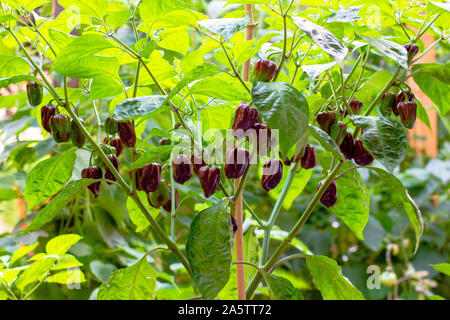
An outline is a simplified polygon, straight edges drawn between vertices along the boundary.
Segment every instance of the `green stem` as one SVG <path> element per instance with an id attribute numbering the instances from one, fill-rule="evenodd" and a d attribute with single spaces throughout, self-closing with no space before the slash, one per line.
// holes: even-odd
<path id="1" fill-rule="evenodd" d="M 369 45 L 361 68 L 361 71 L 357 80 L 356 85 L 355 85 L 351 94 L 349 98 L 349 100 L 350 102 L 353 98 L 361 81 L 367 63 L 371 48 L 371 45 Z M 347 79 L 349 79 L 348 76 Z M 360 56 L 361 58 L 361 55 Z"/>
<path id="2" fill-rule="evenodd" d="M 287 236 L 283 241 L 278 247 L 272 256 L 262 268 L 262 270 L 267 271 L 271 269 L 275 265 L 282 254 L 300 230 L 307 220 L 318 203 L 323 194 L 334 179 L 334 178 L 345 163 L 341 161 L 331 173 L 327 177 L 319 189 L 316 193 L 306 209 L 296 224 L 291 230 Z M 255 274 L 250 283 L 247 289 L 247 297 L 250 298 L 253 294 L 257 287 L 261 279 L 260 274 Z"/>
<path id="3" fill-rule="evenodd" d="M 248 93 L 251 93 L 250 89 L 248 87 L 242 78 L 234 65 L 234 64 L 229 56 L 227 51 L 223 43 L 224 42 L 219 42 L 225 54 L 230 66 L 232 69 L 234 74 L 242 84 Z"/>
<path id="4" fill-rule="evenodd" d="M 273 81 L 276 81 L 280 73 L 284 63 L 286 59 L 287 41 L 287 27 L 286 14 L 284 14 L 282 15 L 283 21 L 283 49 L 281 59 L 279 64 L 275 75 L 273 79 Z"/>
<path id="5" fill-rule="evenodd" d="M 263 243 L 262 252 L 260 260 L 260 266 L 265 264 L 269 246 L 270 238 L 271 231 L 281 209 L 283 203 L 291 186 L 292 182 L 299 167 L 301 161 L 298 161 L 291 165 L 289 172 L 280 195 L 278 198 L 276 203 L 272 211 L 266 226 L 265 231 Z"/>

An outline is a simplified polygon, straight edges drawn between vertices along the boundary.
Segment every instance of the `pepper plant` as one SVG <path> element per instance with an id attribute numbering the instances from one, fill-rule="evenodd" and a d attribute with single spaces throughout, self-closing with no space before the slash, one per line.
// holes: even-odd
<path id="1" fill-rule="evenodd" d="M 391 205 L 402 208 L 414 234 L 413 254 L 419 247 L 424 227 L 420 210 L 395 174 L 408 149 L 407 129 L 413 129 L 417 118 L 429 124 L 427 113 L 408 82 L 412 78 L 445 116 L 448 110 L 449 64 L 420 64 L 420 58 L 448 38 L 449 4 L 431 1 L 347 1 L 229 0 L 224 8 L 216 8 L 214 2 L 172 0 L 96 1 L 61 0 L 62 12 L 53 17 L 49 1 L 2 0 L 0 23 L 1 40 L 0 87 L 23 89 L 8 102 L 26 116 L 21 128 L 41 126 L 40 138 L 24 141 L 17 130 L 15 144 L 34 156 L 22 159 L 26 176 L 13 197 L 26 201 L 26 216 L 14 235 L 35 239 L 63 216 L 59 229 L 50 231 L 60 237 L 48 241 L 46 252 L 35 255 L 18 270 L 13 264 L 37 247 L 35 243 L 20 255 L 6 256 L 0 267 L 0 298 L 28 298 L 44 282 L 64 283 L 74 271 L 62 269 L 85 266 L 75 258 L 83 251 L 78 234 L 86 238 L 97 228 L 113 251 L 124 251 L 129 257 L 120 259 L 123 266 L 104 277 L 94 274 L 102 283 L 92 296 L 98 299 L 152 299 L 165 290 L 161 283 L 174 288 L 165 298 L 177 298 L 177 283 L 191 286 L 193 299 L 250 299 L 264 292 L 274 299 L 303 299 L 302 293 L 288 280 L 273 273 L 291 259 L 304 259 L 315 285 L 324 299 L 365 299 L 362 293 L 342 275 L 340 266 L 330 257 L 315 254 L 295 238 L 320 205 L 339 218 L 358 239 L 364 239 L 363 231 L 369 218 L 370 196 L 359 172 L 372 172 L 395 194 Z M 283 232 L 276 223 L 307 185 L 314 182 L 315 193 L 293 223 Z M 424 34 L 434 34 L 436 41 L 426 48 L 421 39 Z M 259 187 L 258 196 L 247 197 L 246 189 Z M 262 204 L 268 198 L 276 199 L 272 208 Z M 39 275 L 30 278 L 33 269 L 39 269 Z M 80 271 L 77 282 L 87 281 Z M 56 255 L 47 248 L 54 243 Z M 60 269 L 62 256 L 67 263 Z M 121 228 L 113 229 L 111 220 Z"/>

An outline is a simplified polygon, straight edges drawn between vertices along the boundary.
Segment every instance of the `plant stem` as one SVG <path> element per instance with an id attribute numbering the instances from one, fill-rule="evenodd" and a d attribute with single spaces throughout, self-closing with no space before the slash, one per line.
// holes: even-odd
<path id="1" fill-rule="evenodd" d="M 260 266 L 265 264 L 269 246 L 270 238 L 271 231 L 283 204 L 291 185 L 300 164 L 300 160 L 291 165 L 289 172 L 280 195 L 278 198 L 276 203 L 272 211 L 266 226 L 263 243 L 262 252 L 260 260 Z"/>
<path id="2" fill-rule="evenodd" d="M 318 203 L 323 194 L 334 179 L 345 162 L 340 161 L 338 165 L 334 169 L 327 177 L 322 185 L 316 193 L 306 209 L 296 224 L 291 230 L 288 235 L 278 247 L 272 256 L 262 268 L 262 270 L 267 271 L 271 269 L 275 265 L 282 254 L 300 230 L 307 220 Z M 247 289 L 247 296 L 251 297 L 256 289 L 261 279 L 260 275 L 257 273 L 252 279 Z"/>
<path id="3" fill-rule="evenodd" d="M 275 75 L 273 79 L 273 81 L 276 81 L 280 73 L 284 63 L 286 59 L 287 41 L 287 27 L 286 14 L 282 14 L 283 24 L 283 49 L 281 59 L 279 64 Z"/>
<path id="4" fill-rule="evenodd" d="M 356 85 L 355 85 L 351 94 L 349 98 L 349 100 L 353 99 L 354 96 L 357 90 L 360 83 L 366 66 L 370 52 L 371 48 L 371 45 L 369 45 L 361 68 L 361 71 L 357 80 Z M 349 79 L 349 77 L 346 78 Z"/>
<path id="5" fill-rule="evenodd" d="M 251 93 L 250 89 L 248 87 L 242 78 L 239 74 L 226 49 L 223 43 L 224 42 L 219 42 L 225 54 L 230 66 L 232 69 L 234 74 L 242 84 L 248 93 Z M 248 71 L 249 73 L 249 70 Z"/>

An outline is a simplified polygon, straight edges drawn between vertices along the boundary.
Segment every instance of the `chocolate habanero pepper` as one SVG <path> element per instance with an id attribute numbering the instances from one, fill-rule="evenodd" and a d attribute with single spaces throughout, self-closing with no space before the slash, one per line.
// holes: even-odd
<path id="1" fill-rule="evenodd" d="M 370 152 L 365 149 L 361 140 L 359 138 L 355 140 L 354 146 L 354 150 L 353 157 L 355 161 L 355 163 L 362 166 L 366 166 L 371 164 L 374 160 L 373 156 L 370 153 Z"/>
<path id="2" fill-rule="evenodd" d="M 199 173 L 199 169 L 207 164 L 205 162 L 203 159 L 203 157 L 199 157 L 197 153 L 193 153 L 192 155 L 191 153 L 191 162 L 193 169 L 194 172 L 198 177 Z"/>
<path id="3" fill-rule="evenodd" d="M 408 102 L 402 102 L 398 103 L 397 108 L 399 114 L 402 122 L 405 127 L 409 129 L 413 129 L 416 119 L 417 109 L 417 105 L 415 102 L 411 101 L 406 101 Z"/>
<path id="4" fill-rule="evenodd" d="M 50 117 L 49 123 L 51 131 L 51 133 L 55 141 L 58 143 L 66 142 L 70 140 L 71 136 L 71 126 L 70 121 L 68 116 L 64 114 L 57 114 L 55 115 Z"/>
<path id="5" fill-rule="evenodd" d="M 254 81 L 269 82 L 272 80 L 275 75 L 277 71 L 277 67 L 275 63 L 269 60 L 263 59 L 259 59 L 255 64 L 253 72 L 254 74 Z"/>
<path id="6" fill-rule="evenodd" d="M 82 148 L 85 143 L 85 137 L 82 133 L 80 129 L 76 123 L 72 120 L 71 121 L 71 141 L 76 147 L 81 148 Z M 83 125 L 85 124 L 83 120 L 80 119 L 80 120 Z"/>
<path id="7" fill-rule="evenodd" d="M 82 178 L 89 179 L 101 179 L 102 177 L 102 171 L 100 167 L 96 166 L 92 166 L 82 170 L 81 175 Z M 94 195 L 94 197 L 98 197 L 100 188 L 101 182 L 96 182 L 89 185 L 88 184 L 88 188 Z"/>
<path id="8" fill-rule="evenodd" d="M 134 147 L 136 143 L 136 136 L 135 131 L 133 125 L 131 121 L 127 121 L 125 122 L 119 122 L 118 125 L 118 130 L 119 136 L 124 145 L 130 148 Z"/>
<path id="9" fill-rule="evenodd" d="M 379 109 L 380 113 L 384 116 L 389 116 L 393 110 L 396 106 L 397 105 L 396 98 L 396 94 L 392 92 L 386 92 L 381 100 L 379 107 Z"/>
<path id="10" fill-rule="evenodd" d="M 230 179 L 235 179 L 239 178 L 243 175 L 247 168 L 249 164 L 249 154 L 248 150 L 241 148 L 230 148 L 226 154 L 226 161 L 224 170 L 227 178 Z"/>
<path id="11" fill-rule="evenodd" d="M 258 120 L 258 113 L 257 109 L 251 106 L 245 104 L 241 104 L 236 110 L 232 127 L 233 136 L 239 140 L 245 136 L 245 132 L 249 129 L 253 127 Z"/>
<path id="12" fill-rule="evenodd" d="M 204 192 L 205 197 L 208 198 L 219 188 L 220 184 L 220 170 L 218 167 L 214 166 L 209 167 L 207 166 L 202 166 L 198 171 L 198 177 L 202 188 Z"/>
<path id="13" fill-rule="evenodd" d="M 253 127 L 255 131 L 256 135 L 252 137 L 256 138 L 256 147 L 258 155 L 262 156 L 267 154 L 270 152 L 271 144 L 271 131 L 267 124 L 261 123 L 255 123 Z"/>
<path id="14" fill-rule="evenodd" d="M 142 168 L 136 169 L 136 188 L 143 191 L 147 192 L 154 192 L 158 187 L 160 183 L 161 179 L 161 165 L 157 163 L 152 163 L 147 165 Z"/>
<path id="15" fill-rule="evenodd" d="M 333 206 L 337 201 L 338 197 L 337 190 L 337 186 L 334 180 L 328 187 L 320 199 L 320 201 L 324 206 L 328 207 L 328 208 Z M 324 181 L 323 179 L 322 181 L 320 181 L 317 187 L 317 191 L 321 187 Z"/>
<path id="16" fill-rule="evenodd" d="M 27 95 L 28 101 L 31 106 L 37 106 L 42 102 L 43 96 L 43 87 L 40 83 L 32 81 L 31 81 L 26 84 Z"/>
<path id="17" fill-rule="evenodd" d="M 49 122 L 50 118 L 56 114 L 56 106 L 49 104 L 50 105 L 46 105 L 41 108 L 41 122 L 42 126 L 46 131 L 50 133 L 52 131 L 51 130 Z"/>
<path id="18" fill-rule="evenodd" d="M 410 61 L 416 56 L 419 51 L 419 47 L 415 44 L 407 44 L 403 46 L 406 49 L 408 57 L 409 62 Z"/>
<path id="19" fill-rule="evenodd" d="M 331 111 L 327 111 L 329 112 L 321 112 L 317 115 L 316 119 L 321 129 L 329 134 L 330 134 L 331 130 L 331 128 L 336 122 L 336 116 L 335 112 Z"/>
<path id="20" fill-rule="evenodd" d="M 110 144 L 110 146 L 115 148 L 115 152 L 117 157 L 122 153 L 123 149 L 123 145 L 122 141 L 118 138 L 105 138 L 103 142 L 105 144 Z"/>
<path id="21" fill-rule="evenodd" d="M 107 154 L 107 156 L 108 158 L 116 169 L 117 170 L 119 170 L 119 165 L 120 161 L 117 157 L 116 155 L 111 154 Z M 111 180 L 112 181 L 116 181 L 116 178 L 110 170 L 106 165 L 107 164 L 103 163 L 105 170 L 105 179 Z"/>
<path id="22" fill-rule="evenodd" d="M 354 115 L 359 115 L 363 107 L 363 103 L 356 99 L 352 99 L 349 104 L 350 108 L 352 111 Z"/>
<path id="23" fill-rule="evenodd" d="M 281 161 L 277 159 L 268 159 L 263 166 L 263 170 L 262 179 L 261 181 L 263 189 L 268 192 L 276 187 L 280 182 L 282 178 L 283 172 L 283 166 Z"/>
<path id="24" fill-rule="evenodd" d="M 340 146 L 340 149 L 346 160 L 350 160 L 353 159 L 354 149 L 354 142 L 352 134 L 348 133 L 347 132 Z"/>
<path id="25" fill-rule="evenodd" d="M 173 176 L 175 181 L 180 184 L 184 184 L 187 181 L 192 177 L 192 167 L 190 161 L 190 160 L 187 156 L 183 155 L 179 155 L 172 161 L 173 169 Z"/>
<path id="26" fill-rule="evenodd" d="M 107 117 L 105 121 L 105 129 L 107 133 L 107 134 L 112 136 L 116 134 L 118 131 L 119 122 L 112 116 L 111 117 Z"/>
<path id="27" fill-rule="evenodd" d="M 315 167 L 317 163 L 316 153 L 315 151 L 315 147 L 310 145 L 308 145 L 305 147 L 305 151 L 303 156 L 301 159 L 301 167 L 304 169 L 311 169 Z"/>
<path id="28" fill-rule="evenodd" d="M 169 191 L 168 200 L 163 206 L 163 207 L 166 211 L 171 212 L 172 200 L 172 194 L 170 186 L 169 187 Z M 175 189 L 175 209 L 178 207 L 179 203 L 179 194 L 178 189 Z"/>
<path id="29" fill-rule="evenodd" d="M 150 205 L 155 208 L 159 208 L 168 202 L 169 198 L 169 187 L 166 181 L 162 180 L 161 181 L 157 189 L 153 192 L 151 192 L 147 193 L 147 198 Z"/>

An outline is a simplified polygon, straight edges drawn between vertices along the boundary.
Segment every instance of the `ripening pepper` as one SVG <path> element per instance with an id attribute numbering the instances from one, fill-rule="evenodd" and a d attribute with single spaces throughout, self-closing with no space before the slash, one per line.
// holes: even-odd
<path id="1" fill-rule="evenodd" d="M 102 177 L 102 171 L 100 167 L 96 166 L 92 166 L 82 170 L 81 175 L 82 178 L 89 179 L 101 179 Z M 88 184 L 88 189 L 93 193 L 95 197 L 98 197 L 100 188 L 101 182 L 96 182 L 89 185 Z"/>
<path id="2" fill-rule="evenodd" d="M 191 153 L 191 162 L 193 169 L 194 172 L 198 177 L 199 173 L 199 169 L 207 164 L 205 162 L 203 159 L 203 157 L 199 157 L 197 153 L 193 153 L 192 155 Z"/>
<path id="3" fill-rule="evenodd" d="M 234 217 L 234 216 L 230 214 L 230 218 L 232 229 L 233 234 L 235 234 L 236 233 L 238 229 L 238 225 L 237 221 Z"/>
<path id="4" fill-rule="evenodd" d="M 31 81 L 26 84 L 27 95 L 28 101 L 31 106 L 37 106 L 42 102 L 43 96 L 43 87 L 40 83 L 32 81 Z"/>
<path id="5" fill-rule="evenodd" d="M 397 105 L 397 109 L 399 113 L 401 120 L 403 124 L 406 128 L 411 129 L 413 128 L 416 120 L 417 106 L 416 102 L 411 101 L 407 101 L 409 102 L 401 102 Z"/>
<path id="6" fill-rule="evenodd" d="M 381 100 L 379 107 L 379 109 L 380 113 L 384 116 L 389 116 L 392 111 L 393 111 L 397 104 L 396 99 L 396 94 L 392 92 L 386 92 Z"/>
<path id="7" fill-rule="evenodd" d="M 347 126 L 341 121 L 339 121 L 336 127 L 337 127 L 336 133 L 334 137 L 334 141 L 335 141 L 337 145 L 340 145 L 345 137 L 345 136 L 347 132 Z"/>
<path id="8" fill-rule="evenodd" d="M 68 116 L 64 114 L 57 114 L 51 117 L 50 118 L 49 123 L 52 135 L 54 139 L 57 143 L 66 142 L 70 140 L 71 136 L 71 124 Z"/>
<path id="9" fill-rule="evenodd" d="M 154 192 L 158 187 L 160 183 L 161 179 L 161 165 L 157 163 L 152 163 L 147 165 L 142 168 L 136 169 L 136 186 L 137 190 L 141 190 L 147 192 Z"/>
<path id="10" fill-rule="evenodd" d="M 350 108 L 352 111 L 354 115 L 359 115 L 362 109 L 363 105 L 363 103 L 356 99 L 352 99 L 349 104 Z"/>
<path id="11" fill-rule="evenodd" d="M 303 156 L 301 159 L 301 167 L 304 169 L 311 169 L 315 167 L 317 163 L 316 153 L 315 151 L 315 147 L 308 144 L 305 148 L 305 151 Z"/>
<path id="12" fill-rule="evenodd" d="M 239 178 L 243 175 L 247 168 L 249 164 L 249 154 L 248 150 L 241 148 L 230 148 L 226 154 L 226 161 L 224 170 L 227 178 L 230 179 L 235 179 Z"/>
<path id="13" fill-rule="evenodd" d="M 79 148 L 83 147 L 83 146 L 85 143 L 85 137 L 82 133 L 77 124 L 72 120 L 71 121 L 71 140 L 74 145 Z M 84 126 L 84 121 L 80 119 L 81 122 Z"/>
<path id="14" fill-rule="evenodd" d="M 408 44 L 404 45 L 405 50 L 406 49 L 408 57 L 408 60 L 411 61 L 414 56 L 416 56 L 419 51 L 419 47 L 415 44 Z"/>
<path id="15" fill-rule="evenodd" d="M 131 148 L 135 146 L 136 142 L 136 136 L 135 131 L 133 125 L 131 121 L 127 121 L 125 122 L 119 122 L 118 124 L 118 128 L 119 136 L 124 145 Z"/>
<path id="16" fill-rule="evenodd" d="M 167 183 L 163 180 L 162 179 L 157 189 L 153 192 L 151 192 L 147 193 L 147 198 L 150 205 L 155 208 L 159 208 L 165 204 L 166 204 L 169 199 L 169 187 Z"/>
<path id="17" fill-rule="evenodd" d="M 341 144 L 340 145 L 340 149 L 346 160 L 350 160 L 353 159 L 354 149 L 354 142 L 352 134 L 348 133 L 347 132 Z"/>
<path id="18" fill-rule="evenodd" d="M 172 201 L 172 194 L 170 186 L 169 188 L 169 195 L 168 200 L 163 206 L 163 207 L 166 211 L 171 212 Z M 178 189 L 175 189 L 175 210 L 178 206 L 179 204 L 179 194 Z"/>
<path id="19" fill-rule="evenodd" d="M 107 144 L 109 143 L 111 147 L 114 147 L 115 151 L 117 157 L 119 157 L 123 150 L 123 145 L 122 141 L 118 138 L 105 138 L 103 142 L 105 143 L 103 144 Z"/>
<path id="20" fill-rule="evenodd" d="M 355 163 L 361 166 L 366 166 L 371 164 L 374 160 L 373 156 L 370 153 L 370 152 L 365 149 L 361 140 L 359 138 L 355 140 L 354 146 L 354 150 L 353 157 L 355 161 Z"/>
<path id="21" fill-rule="evenodd" d="M 263 189 L 268 192 L 276 187 L 280 182 L 282 178 L 283 174 L 283 166 L 281 161 L 277 159 L 268 159 L 263 166 L 263 172 L 261 181 Z"/>
<path id="22" fill-rule="evenodd" d="M 271 144 L 271 131 L 267 124 L 261 123 L 255 123 L 253 127 L 255 131 L 256 135 L 254 137 L 256 140 L 256 146 L 257 154 L 261 156 L 263 156 L 269 153 L 270 152 Z"/>
<path id="23" fill-rule="evenodd" d="M 159 141 L 159 146 L 168 145 L 172 144 L 171 143 L 171 140 L 167 138 L 163 137 L 165 138 L 161 138 Z"/>
<path id="24" fill-rule="evenodd" d="M 337 186 L 334 180 L 332 183 L 328 186 L 326 190 L 320 199 L 320 201 L 324 206 L 328 207 L 328 208 L 333 206 L 337 201 L 338 196 L 337 191 Z M 323 181 L 320 181 L 317 187 L 317 191 L 320 188 L 325 180 L 321 180 Z"/>
<path id="25" fill-rule="evenodd" d="M 192 167 L 190 161 L 190 160 L 187 156 L 183 155 L 179 155 L 172 161 L 173 171 L 173 176 L 175 181 L 180 184 L 184 184 L 187 181 L 192 177 Z"/>
<path id="26" fill-rule="evenodd" d="M 204 197 L 208 198 L 219 188 L 220 184 L 220 176 L 221 176 L 219 167 L 213 166 L 209 167 L 207 166 L 202 166 L 198 171 L 198 177 L 202 188 L 204 192 Z"/>
<path id="27" fill-rule="evenodd" d="M 245 136 L 245 132 L 249 129 L 253 127 L 256 122 L 257 124 L 258 118 L 258 112 L 256 108 L 249 106 L 245 104 L 241 104 L 236 110 L 232 127 L 233 136 L 237 138 L 238 140 Z"/>
<path id="28" fill-rule="evenodd" d="M 277 67 L 275 63 L 269 60 L 263 59 L 259 59 L 255 64 L 253 72 L 254 74 L 254 81 L 269 82 L 272 80 L 275 75 L 277 71 Z"/>
<path id="29" fill-rule="evenodd" d="M 107 117 L 105 121 L 105 129 L 107 134 L 113 136 L 118 132 L 118 130 L 119 122 L 113 117 Z"/>
<path id="30" fill-rule="evenodd" d="M 117 157 L 116 155 L 111 154 L 107 154 L 107 156 L 108 158 L 116 169 L 117 170 L 119 170 L 119 165 L 120 161 Z M 105 179 L 111 180 L 112 181 L 116 181 L 116 178 L 105 163 L 103 163 L 105 170 Z"/>
<path id="31" fill-rule="evenodd" d="M 329 134 L 330 134 L 332 126 L 336 123 L 336 115 L 333 111 L 329 111 L 327 112 L 321 112 L 317 115 L 316 119 L 321 129 Z"/>
<path id="32" fill-rule="evenodd" d="M 49 122 L 50 118 L 56 114 L 56 110 L 57 110 L 56 106 L 49 104 L 50 105 L 46 105 L 41 108 L 41 122 L 42 126 L 46 131 L 50 133 L 51 131 L 50 125 Z"/>

